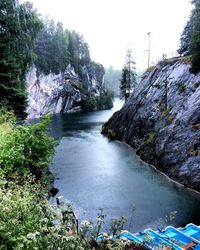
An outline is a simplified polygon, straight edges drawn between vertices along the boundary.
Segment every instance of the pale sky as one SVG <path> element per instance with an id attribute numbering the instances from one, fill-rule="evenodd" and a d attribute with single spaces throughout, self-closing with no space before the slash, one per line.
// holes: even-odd
<path id="1" fill-rule="evenodd" d="M 151 62 L 154 63 L 162 57 L 163 53 L 167 53 L 170 56 L 174 55 L 179 46 L 179 39 L 189 15 L 191 8 L 190 0 L 34 0 L 30 0 L 42 15 L 47 15 L 51 17 L 56 21 L 61 21 L 68 30 L 74 30 L 83 35 L 86 41 L 89 45 L 92 59 L 99 63 L 101 63 L 106 67 L 112 64 L 115 69 L 121 69 L 124 63 L 126 51 L 129 45 L 133 52 L 133 58 L 136 63 L 136 68 L 143 69 L 147 68 L 148 32 L 151 32 Z M 24 0 L 19 1 L 23 2 Z"/>

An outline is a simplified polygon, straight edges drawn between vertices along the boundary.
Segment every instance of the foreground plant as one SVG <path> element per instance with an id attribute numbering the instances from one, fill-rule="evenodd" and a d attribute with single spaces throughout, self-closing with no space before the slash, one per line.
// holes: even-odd
<path id="1" fill-rule="evenodd" d="M 42 175 L 47 169 L 52 160 L 52 156 L 55 152 L 54 149 L 57 143 L 53 138 L 48 135 L 48 129 L 50 122 L 50 117 L 47 115 L 43 117 L 42 121 L 36 124 L 32 125 L 17 125 L 14 119 L 11 112 L 4 112 L 0 111 L 0 164 L 0 170 L 3 174 L 9 178 L 13 175 L 14 172 L 19 174 L 23 176 L 32 173 L 37 179 L 41 179 Z"/>

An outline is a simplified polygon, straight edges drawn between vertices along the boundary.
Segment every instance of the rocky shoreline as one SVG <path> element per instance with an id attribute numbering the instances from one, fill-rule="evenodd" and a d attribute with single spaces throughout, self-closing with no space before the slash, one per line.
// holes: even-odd
<path id="1" fill-rule="evenodd" d="M 140 83 L 120 111 L 116 112 L 103 127 L 102 133 L 107 134 L 110 138 L 124 141 L 136 150 L 136 153 L 140 156 L 142 160 L 154 165 L 157 169 L 165 174 L 170 178 L 180 183 L 189 188 L 200 191 L 200 74 L 195 75 L 190 73 L 190 66 L 188 58 L 180 57 L 182 58 L 175 58 L 163 61 L 145 72 Z"/>

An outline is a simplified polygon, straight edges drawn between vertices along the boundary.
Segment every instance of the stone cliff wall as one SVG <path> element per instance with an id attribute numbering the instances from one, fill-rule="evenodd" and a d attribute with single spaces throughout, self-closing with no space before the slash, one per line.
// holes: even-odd
<path id="1" fill-rule="evenodd" d="M 177 180 L 184 185 L 200 191 L 200 73 L 197 75 L 190 74 L 189 70 L 190 66 L 185 58 L 178 58 L 162 62 L 144 74 L 141 82 L 137 87 L 132 95 L 120 111 L 116 112 L 104 126 L 103 132 L 109 134 L 116 139 L 123 140 L 136 149 L 137 153 L 146 161 L 154 165 L 163 172 L 173 179 Z"/>
<path id="2" fill-rule="evenodd" d="M 69 65 L 64 73 L 56 74 L 58 75 L 53 74 L 45 75 L 41 74 L 37 75 L 37 68 L 33 65 L 30 69 L 27 75 L 28 106 L 27 110 L 28 118 L 35 118 L 47 113 L 62 113 L 71 112 L 75 111 L 80 110 L 80 105 L 83 99 L 87 96 L 96 96 L 100 95 L 101 88 L 103 79 L 102 75 L 98 76 L 94 75 L 88 73 L 86 66 L 82 68 L 84 79 L 80 79 L 78 75 L 75 73 L 73 68 Z"/>

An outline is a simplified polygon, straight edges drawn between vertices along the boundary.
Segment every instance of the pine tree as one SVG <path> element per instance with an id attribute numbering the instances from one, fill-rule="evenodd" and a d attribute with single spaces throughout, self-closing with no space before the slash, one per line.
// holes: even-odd
<path id="1" fill-rule="evenodd" d="M 194 74 L 198 73 L 200 70 L 200 0 L 197 0 L 193 2 L 195 7 L 192 14 L 193 19 L 192 20 L 191 36 L 190 45 L 190 51 L 192 56 L 191 59 L 192 66 L 190 70 L 192 74 L 193 72 Z"/>
<path id="2" fill-rule="evenodd" d="M 137 84 L 136 79 L 135 66 L 134 68 L 135 63 L 132 58 L 132 52 L 129 48 L 127 51 L 125 64 L 123 69 L 122 70 L 122 75 L 120 85 L 121 99 L 125 99 L 125 101 L 127 100 L 131 93 L 135 85 Z"/>
<path id="3" fill-rule="evenodd" d="M 193 0 L 191 4 L 194 4 L 194 9 L 193 9 L 189 19 L 185 27 L 180 40 L 181 44 L 179 49 L 178 52 L 179 53 L 184 56 L 187 55 L 191 55 L 191 67 L 190 71 L 195 74 L 199 72 L 200 70 L 200 0 Z"/>
<path id="4" fill-rule="evenodd" d="M 27 103 L 27 96 L 25 82 L 26 73 L 28 68 L 30 64 L 34 58 L 32 51 L 34 44 L 35 38 L 38 32 L 41 27 L 41 23 L 36 13 L 32 8 L 32 6 L 29 2 L 22 5 L 18 4 L 17 0 L 5 0 L 0 2 L 0 72 L 0 101 L 6 100 L 8 104 L 9 109 L 13 110 L 18 117 L 24 118 L 26 114 L 25 112 Z"/>
<path id="5" fill-rule="evenodd" d="M 190 16 L 190 21 L 189 19 L 184 29 L 180 39 L 180 47 L 177 51 L 180 55 L 185 56 L 189 55 L 190 53 L 190 43 L 192 32 L 192 19 Z"/>

